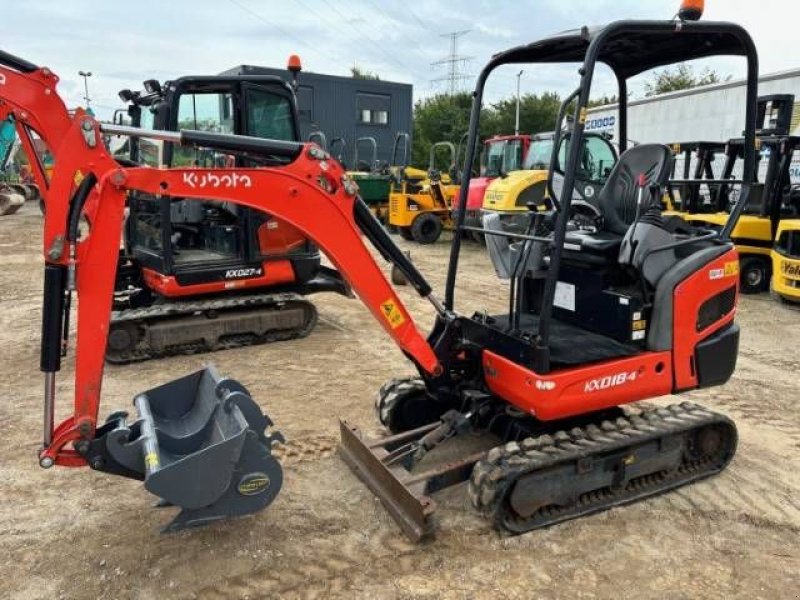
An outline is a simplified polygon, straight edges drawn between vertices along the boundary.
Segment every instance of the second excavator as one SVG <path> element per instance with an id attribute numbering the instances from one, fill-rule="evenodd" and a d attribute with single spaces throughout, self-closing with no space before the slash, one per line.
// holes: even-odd
<path id="1" fill-rule="evenodd" d="M 293 226 L 265 212 L 210 198 L 195 203 L 161 195 L 130 193 L 124 240 L 117 272 L 114 309 L 110 327 L 106 357 L 110 363 L 122 364 L 177 354 L 193 353 L 304 337 L 317 325 L 317 309 L 305 296 L 326 291 L 349 295 L 349 288 L 336 271 L 321 264 L 320 250 Z M 294 89 L 277 76 L 185 76 L 162 84 L 148 79 L 142 92 L 123 90 L 119 96 L 129 104 L 128 111 L 132 125 L 170 132 L 181 128 L 248 135 L 287 141 L 300 140 Z M 234 152 L 182 148 L 174 144 L 133 137 L 118 155 L 124 163 L 148 166 L 213 167 L 275 164 L 278 158 L 247 159 Z"/>

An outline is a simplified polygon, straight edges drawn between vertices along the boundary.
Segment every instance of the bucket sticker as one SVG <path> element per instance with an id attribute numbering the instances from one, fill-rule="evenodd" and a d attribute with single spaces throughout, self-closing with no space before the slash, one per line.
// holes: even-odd
<path id="1" fill-rule="evenodd" d="M 144 461 L 147 468 L 154 469 L 158 469 L 160 465 L 159 459 L 156 453 L 151 452 L 144 455 Z"/>
<path id="2" fill-rule="evenodd" d="M 241 479 L 237 487 L 238 492 L 242 495 L 247 496 L 252 496 L 260 494 L 268 488 L 270 483 L 269 477 L 264 472 L 254 472 L 246 475 Z"/>
<path id="3" fill-rule="evenodd" d="M 392 297 L 381 303 L 381 309 L 385 318 L 393 329 L 396 329 L 405 323 L 405 318 Z"/>

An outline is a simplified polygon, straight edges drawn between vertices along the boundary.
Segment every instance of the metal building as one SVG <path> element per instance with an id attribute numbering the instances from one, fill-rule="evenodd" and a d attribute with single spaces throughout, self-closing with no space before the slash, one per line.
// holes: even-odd
<path id="1" fill-rule="evenodd" d="M 363 137 L 372 137 L 376 140 L 378 161 L 390 161 L 396 132 L 412 132 L 412 102 L 413 86 L 409 84 L 378 80 L 370 80 L 328 75 L 303 71 L 298 78 L 299 84 L 297 95 L 302 137 L 306 140 L 313 131 L 322 131 L 329 142 L 337 137 L 344 137 L 347 143 L 343 159 L 348 168 L 354 167 L 354 149 L 356 140 Z M 276 75 L 290 82 L 291 77 L 287 70 L 249 65 L 241 65 L 221 73 L 225 75 Z M 359 160 L 371 160 L 371 149 L 369 143 L 363 143 L 359 148 Z"/>

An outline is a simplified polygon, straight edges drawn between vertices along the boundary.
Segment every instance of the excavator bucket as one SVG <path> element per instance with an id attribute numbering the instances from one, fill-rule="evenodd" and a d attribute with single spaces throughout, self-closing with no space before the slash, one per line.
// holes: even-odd
<path id="1" fill-rule="evenodd" d="M 25 196 L 16 189 L 14 187 L 0 183 L 0 215 L 9 215 L 15 213 L 21 208 L 25 201 Z"/>
<path id="2" fill-rule="evenodd" d="M 101 469 L 143 480 L 146 489 L 161 499 L 159 506 L 175 506 L 181 509 L 178 515 L 163 531 L 173 531 L 202 525 L 224 518 L 249 514 L 263 509 L 275 499 L 282 485 L 282 468 L 272 453 L 272 444 L 284 441 L 279 432 L 266 433 L 272 422 L 261 410 L 242 385 L 231 379 L 221 378 L 211 366 L 202 370 L 139 394 L 133 400 L 139 419 L 128 425 L 128 413 L 114 413 L 97 433 L 96 443 L 101 445 L 98 455 L 107 457 Z"/>

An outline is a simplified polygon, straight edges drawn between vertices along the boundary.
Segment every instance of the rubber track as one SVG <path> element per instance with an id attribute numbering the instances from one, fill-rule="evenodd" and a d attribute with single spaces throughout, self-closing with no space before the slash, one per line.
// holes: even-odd
<path id="1" fill-rule="evenodd" d="M 468 494 L 475 508 L 492 521 L 497 529 L 519 534 L 658 494 L 722 471 L 732 459 L 736 446 L 736 430 L 732 420 L 694 404 L 686 402 L 680 404 L 648 411 L 585 427 L 510 443 L 492 449 L 474 468 L 468 487 Z M 718 425 L 728 428 L 729 435 L 714 455 L 687 460 L 685 454 L 682 463 L 674 468 L 633 479 L 616 489 L 608 487 L 590 491 L 579 496 L 577 502 L 567 506 L 548 505 L 527 517 L 513 513 L 508 501 L 518 480 L 528 474 L 575 463 L 588 456 L 597 456 L 635 446 L 663 437 L 683 434 L 710 425 Z"/>
<path id="2" fill-rule="evenodd" d="M 211 347 L 203 343 L 186 344 L 171 346 L 162 352 L 156 352 L 147 344 L 145 335 L 134 350 L 123 357 L 114 354 L 110 347 L 106 352 L 106 360 L 113 364 L 129 364 L 167 356 L 182 355 L 282 341 L 305 337 L 313 330 L 317 321 L 316 307 L 301 295 L 289 293 L 262 294 L 210 300 L 170 302 L 143 308 L 112 311 L 110 329 L 119 324 L 132 322 L 145 327 L 149 324 L 159 321 L 211 311 L 223 312 L 233 310 L 265 308 L 269 309 L 279 304 L 298 303 L 310 308 L 313 316 L 303 328 L 299 329 L 270 332 L 259 338 L 244 334 L 228 338 Z"/>

